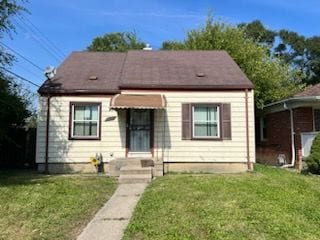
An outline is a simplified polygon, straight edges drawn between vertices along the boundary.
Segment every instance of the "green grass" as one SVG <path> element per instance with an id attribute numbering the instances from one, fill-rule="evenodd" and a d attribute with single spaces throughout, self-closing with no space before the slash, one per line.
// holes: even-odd
<path id="1" fill-rule="evenodd" d="M 124 239 L 238 239 L 250 239 L 254 240 L 265 239 L 320 239 L 320 177 L 314 176 L 305 176 L 282 169 L 277 169 L 256 164 L 254 172 L 239 174 L 194 175 L 186 174 L 171 174 L 153 181 L 148 187 L 138 204 L 131 220 L 125 232 Z"/>
<path id="2" fill-rule="evenodd" d="M 113 179 L 102 176 L 90 175 L 43 175 L 28 171 L 13 171 L 9 172 L 0 172 L 0 239 L 6 240 L 13 239 L 22 239 L 26 240 L 31 239 L 75 239 L 82 229 L 90 220 L 94 214 L 111 196 L 116 187 L 116 183 Z"/>

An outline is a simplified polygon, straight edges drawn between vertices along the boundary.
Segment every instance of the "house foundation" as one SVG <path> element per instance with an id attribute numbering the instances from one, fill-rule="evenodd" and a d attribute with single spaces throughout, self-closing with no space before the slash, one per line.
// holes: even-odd
<path id="1" fill-rule="evenodd" d="M 202 162 L 173 162 L 171 163 L 167 162 L 165 163 L 164 164 L 164 173 L 175 172 L 180 172 L 201 173 L 233 173 L 244 172 L 248 170 L 248 166 L 247 163 L 224 163 L 212 162 L 206 163 Z M 253 169 L 253 163 L 251 163 L 251 169 Z"/>
<path id="2" fill-rule="evenodd" d="M 86 163 L 49 163 L 48 166 L 48 172 L 51 173 L 55 174 L 66 173 L 96 173 L 97 169 L 90 163 L 88 162 L 84 162 Z M 108 173 L 109 171 L 109 164 L 107 163 L 103 163 L 103 165 L 99 171 L 102 172 Z M 37 165 L 37 169 L 40 173 L 45 171 L 45 164 L 43 163 L 38 163 Z"/>

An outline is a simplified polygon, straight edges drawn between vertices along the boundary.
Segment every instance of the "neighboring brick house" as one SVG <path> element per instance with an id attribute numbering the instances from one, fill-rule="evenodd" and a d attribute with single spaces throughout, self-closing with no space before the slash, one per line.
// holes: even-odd
<path id="1" fill-rule="evenodd" d="M 95 171 L 94 167 L 90 165 L 90 157 L 97 154 L 103 158 L 105 171 L 109 172 L 116 162 L 128 163 L 138 158 L 152 160 L 161 171 L 233 172 L 250 170 L 255 161 L 254 108 L 253 85 L 229 55 L 224 51 L 130 51 L 126 53 L 96 52 L 74 52 L 64 61 L 53 78 L 45 82 L 40 88 L 39 119 L 37 131 L 37 155 L 36 160 L 39 170 L 47 169 L 52 172 L 75 171 Z"/>
<path id="2" fill-rule="evenodd" d="M 317 84 L 290 98 L 277 102 L 266 105 L 262 111 L 257 114 L 256 123 L 256 151 L 257 161 L 273 165 L 279 165 L 286 164 L 301 169 L 303 163 L 303 159 L 309 155 L 311 145 L 314 138 L 318 131 L 320 131 L 320 84 Z"/>

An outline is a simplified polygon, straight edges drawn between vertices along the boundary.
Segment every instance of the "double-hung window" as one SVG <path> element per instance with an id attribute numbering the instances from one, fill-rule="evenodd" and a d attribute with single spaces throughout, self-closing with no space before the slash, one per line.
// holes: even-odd
<path id="1" fill-rule="evenodd" d="M 220 138 L 220 109 L 219 105 L 214 105 L 208 104 L 210 105 L 193 105 L 192 111 L 193 113 L 193 138 Z"/>
<path id="2" fill-rule="evenodd" d="M 71 138 L 76 139 L 100 139 L 100 115 L 101 103 L 71 103 Z"/>

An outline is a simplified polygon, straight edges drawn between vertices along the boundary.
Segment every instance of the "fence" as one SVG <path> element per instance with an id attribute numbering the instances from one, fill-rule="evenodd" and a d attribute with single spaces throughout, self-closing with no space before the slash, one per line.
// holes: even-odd
<path id="1" fill-rule="evenodd" d="M 18 129 L 10 129 L 8 136 L 0 145 L 0 168 L 35 168 L 35 159 L 36 137 L 36 128 L 31 128 L 27 130 L 20 128 Z"/>

